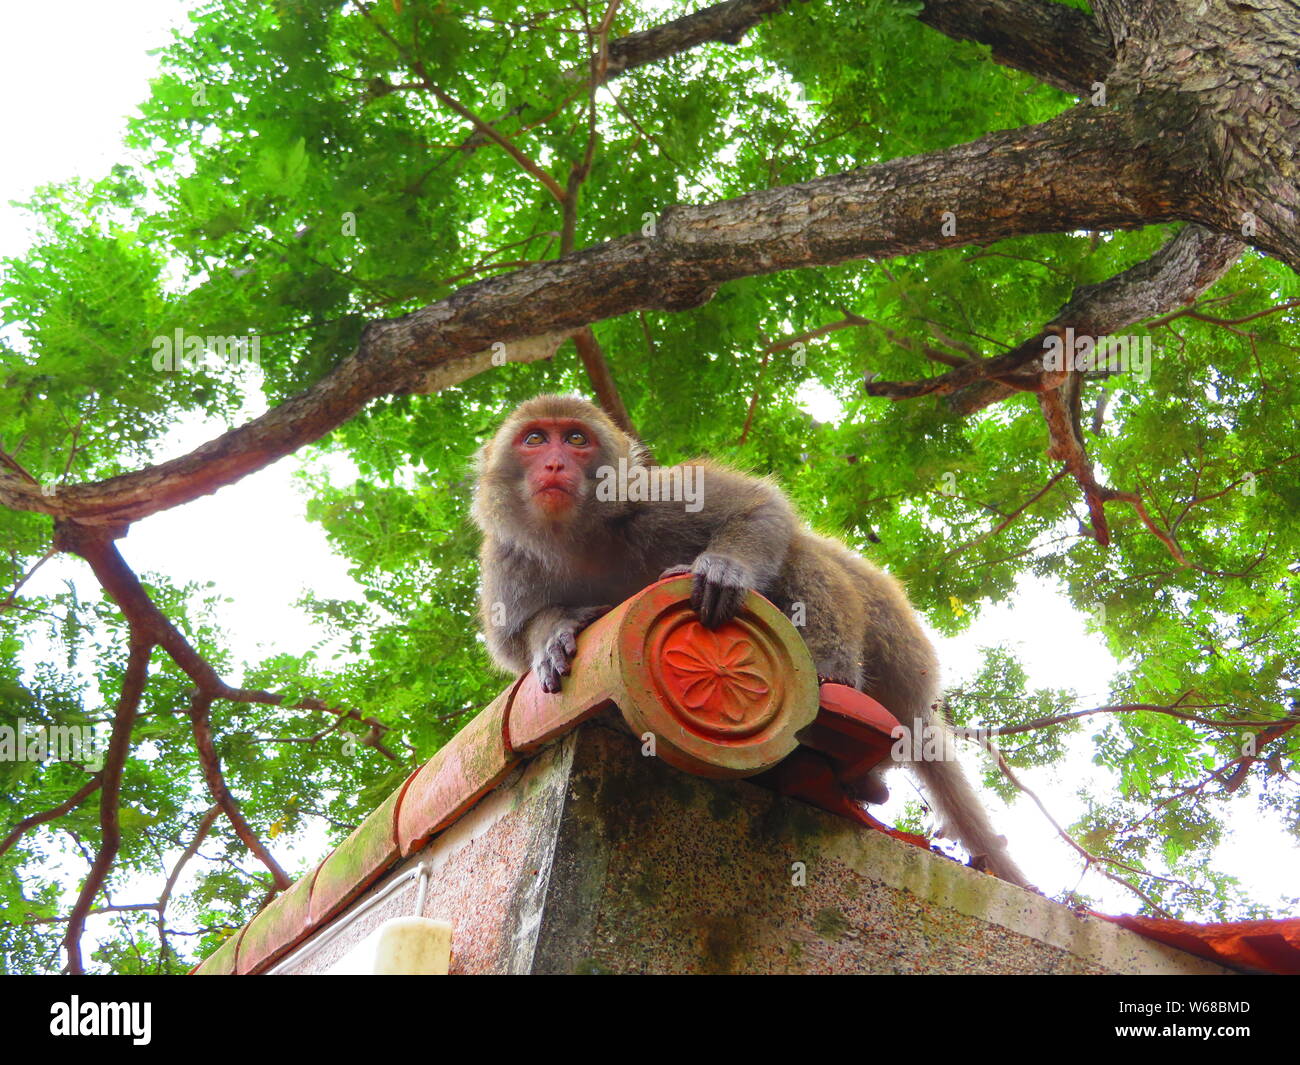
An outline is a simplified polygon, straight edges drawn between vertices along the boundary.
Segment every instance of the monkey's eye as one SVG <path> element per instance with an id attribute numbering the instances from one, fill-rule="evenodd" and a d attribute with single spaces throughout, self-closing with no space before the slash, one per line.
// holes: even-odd
<path id="1" fill-rule="evenodd" d="M 565 439 L 568 444 L 579 447 L 586 446 L 589 442 L 587 437 L 584 433 L 574 430 L 567 433 Z"/>
<path id="2" fill-rule="evenodd" d="M 537 446 L 545 442 L 545 434 L 537 430 L 528 433 L 523 440 L 523 444 L 529 446 Z"/>

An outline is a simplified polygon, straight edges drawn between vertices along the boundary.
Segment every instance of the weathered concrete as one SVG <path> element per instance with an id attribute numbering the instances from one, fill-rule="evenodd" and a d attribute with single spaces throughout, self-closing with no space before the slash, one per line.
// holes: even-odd
<path id="1" fill-rule="evenodd" d="M 638 742 L 608 715 L 582 726 L 521 767 L 460 820 L 380 881 L 337 920 L 277 966 L 277 972 L 320 972 L 387 917 L 416 913 L 454 923 L 451 973 L 1018 973 L 1023 974 L 1224 973 L 1218 966 L 1065 907 L 749 782 L 699 779 L 641 755 Z"/>

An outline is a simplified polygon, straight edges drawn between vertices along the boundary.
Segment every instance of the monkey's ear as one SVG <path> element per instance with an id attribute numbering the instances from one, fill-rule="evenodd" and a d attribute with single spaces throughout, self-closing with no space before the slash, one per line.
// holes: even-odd
<path id="1" fill-rule="evenodd" d="M 485 471 L 490 463 L 493 438 L 489 438 L 475 451 L 471 461 L 472 468 L 476 476 L 481 476 Z"/>

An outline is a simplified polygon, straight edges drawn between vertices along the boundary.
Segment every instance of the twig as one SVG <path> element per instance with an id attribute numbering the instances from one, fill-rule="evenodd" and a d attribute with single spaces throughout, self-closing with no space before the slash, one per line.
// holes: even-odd
<path id="1" fill-rule="evenodd" d="M 1173 916 L 1139 888 L 1104 868 L 1103 864 L 1112 865 L 1140 875 L 1162 880 L 1168 879 L 1105 857 L 1094 855 L 1083 847 L 1061 827 L 1037 795 L 1021 781 L 1007 763 L 1000 749 L 985 737 L 979 735 L 978 740 L 994 758 L 1000 770 L 1017 789 L 1030 797 L 1060 837 L 1086 861 L 1085 869 L 1094 866 L 1102 875 L 1136 894 L 1154 911 L 1166 917 Z"/>
<path id="2" fill-rule="evenodd" d="M 1045 495 L 1064 475 L 1067 471 L 1063 466 L 1041 489 L 1008 515 L 995 527 L 980 535 L 973 540 L 956 548 L 944 556 L 945 559 L 951 558 L 973 547 L 987 539 L 997 536 L 1012 524 L 1031 506 Z"/>
<path id="3" fill-rule="evenodd" d="M 37 560 L 19 580 L 8 596 L 0 604 L 0 610 L 7 609 L 13 605 L 20 590 L 35 573 L 52 557 L 58 552 L 52 546 Z"/>
<path id="4" fill-rule="evenodd" d="M 1039 718 L 1013 726 L 997 726 L 973 731 L 996 735 L 1000 737 L 1037 730 L 1095 714 L 1112 713 L 1154 712 L 1220 729 L 1254 728 L 1267 729 L 1276 725 L 1276 720 L 1259 721 L 1239 720 L 1222 721 L 1198 716 L 1173 709 L 1179 705 L 1188 705 L 1205 708 L 1226 704 L 1184 704 L 1180 701 L 1170 705 L 1154 704 L 1128 704 L 1097 707 Z"/>
<path id="5" fill-rule="evenodd" d="M 160 944 L 159 965 L 163 963 L 165 956 L 172 953 L 167 937 L 168 933 L 165 920 L 166 910 L 175 885 L 184 867 L 195 855 L 221 812 L 221 806 L 214 804 L 204 815 L 192 840 L 174 866 L 157 901 L 157 916 L 156 921 Z"/>

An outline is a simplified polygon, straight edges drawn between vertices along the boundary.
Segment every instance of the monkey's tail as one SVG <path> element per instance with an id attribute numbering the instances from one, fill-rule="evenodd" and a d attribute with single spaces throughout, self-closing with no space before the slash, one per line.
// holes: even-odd
<path id="1" fill-rule="evenodd" d="M 935 759 L 920 759 L 911 763 L 926 786 L 931 803 L 944 828 L 944 835 L 957 839 L 970 853 L 975 863 L 1003 880 L 1029 890 L 1035 889 L 1007 852 L 1006 839 L 993 829 L 982 801 L 971 785 L 955 756 L 955 741 L 947 724 L 939 712 L 931 712 L 926 723 L 932 728 L 942 730 L 944 740 L 937 746 L 943 757 Z"/>

